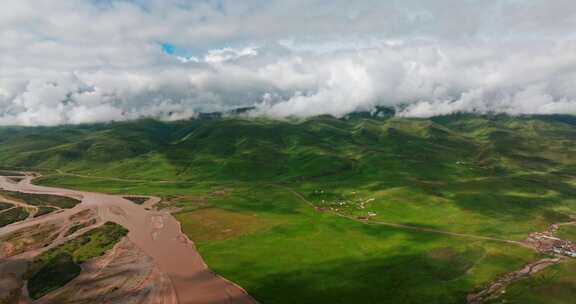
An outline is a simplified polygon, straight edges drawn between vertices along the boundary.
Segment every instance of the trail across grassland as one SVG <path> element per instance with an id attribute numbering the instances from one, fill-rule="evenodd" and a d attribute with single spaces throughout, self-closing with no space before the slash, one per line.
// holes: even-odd
<path id="1" fill-rule="evenodd" d="M 337 212 L 333 212 L 334 215 L 368 225 L 376 225 L 416 231 L 428 233 L 432 233 L 439 234 L 456 237 L 468 238 L 491 241 L 503 242 L 522 246 L 527 247 L 523 242 L 512 240 L 498 238 L 492 237 L 469 234 L 453 232 L 448 231 L 429 228 L 389 222 L 369 220 L 370 221 L 358 219 L 352 216 L 345 215 Z M 315 209 L 315 205 L 311 202 L 299 192 L 289 187 L 278 185 L 273 185 L 276 187 L 287 190 L 296 196 L 301 200 Z"/>
<path id="2" fill-rule="evenodd" d="M 484 303 L 488 300 L 498 298 L 501 294 L 505 292 L 507 286 L 516 281 L 527 278 L 536 273 L 548 267 L 559 263 L 566 259 L 565 257 L 553 257 L 551 258 L 543 258 L 526 265 L 521 269 L 504 275 L 487 285 L 487 287 L 475 293 L 470 293 L 466 300 L 468 304 L 480 304 Z M 425 233 L 433 233 L 456 237 L 499 242 L 518 245 L 524 247 L 538 251 L 540 250 L 526 242 L 469 234 L 452 232 L 423 227 L 387 222 L 368 220 L 363 220 L 350 216 L 335 212 L 333 212 L 334 215 L 365 224 L 370 225 L 377 225 L 422 232 Z M 277 185 L 273 185 L 292 193 L 305 203 L 314 208 L 316 206 L 300 193 L 293 189 L 285 186 Z M 569 222 L 567 223 L 560 223 L 552 226 L 574 225 L 576 222 Z"/>

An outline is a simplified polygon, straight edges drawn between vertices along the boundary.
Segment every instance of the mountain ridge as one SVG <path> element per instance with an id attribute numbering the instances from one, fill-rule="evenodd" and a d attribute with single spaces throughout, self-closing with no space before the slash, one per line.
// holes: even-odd
<path id="1" fill-rule="evenodd" d="M 342 118 L 322 116 L 299 120 L 277 120 L 235 117 L 201 118 L 171 122 L 165 122 L 148 119 L 126 122 L 86 125 L 47 127 L 0 127 L 0 166 L 58 169 L 82 172 L 101 171 L 96 167 L 99 162 L 107 162 L 109 166 L 130 167 L 123 163 L 136 161 L 133 171 L 142 169 L 137 163 L 148 161 L 171 169 L 177 178 L 192 179 L 196 177 L 224 178 L 228 176 L 243 179 L 253 174 L 256 179 L 264 178 L 281 179 L 283 174 L 292 179 L 301 177 L 314 178 L 333 175 L 340 171 L 360 170 L 361 174 L 371 170 L 366 166 L 373 160 L 398 165 L 394 160 L 408 162 L 406 166 L 415 168 L 427 160 L 431 167 L 446 168 L 459 161 L 474 163 L 478 170 L 489 167 L 495 170 L 503 164 L 495 159 L 504 155 L 508 160 L 507 165 L 515 165 L 526 170 L 544 170 L 572 163 L 558 151 L 565 148 L 575 151 L 570 141 L 576 138 L 576 133 L 572 127 L 576 121 L 576 117 L 564 115 L 536 116 L 524 116 L 455 114 L 430 118 L 383 117 L 365 112 L 358 112 Z M 114 175 L 143 176 L 135 172 L 115 170 Z"/>

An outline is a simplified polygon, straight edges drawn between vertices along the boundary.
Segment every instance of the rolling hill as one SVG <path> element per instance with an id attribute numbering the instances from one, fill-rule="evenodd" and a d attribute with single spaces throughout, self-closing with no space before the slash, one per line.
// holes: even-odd
<path id="1" fill-rule="evenodd" d="M 410 179 L 419 178 L 437 180 L 452 179 L 459 176 L 487 176 L 522 172 L 568 173 L 576 166 L 574 158 L 576 133 L 576 119 L 569 116 L 539 116 L 526 117 L 457 115 L 438 117 L 430 119 L 378 118 L 365 113 L 357 113 L 341 120 L 326 116 L 302 120 L 278 120 L 227 118 L 189 120 L 168 123 L 149 120 L 105 124 L 55 127 L 18 127 L 0 128 L 0 165 L 7 167 L 24 167 L 46 169 L 57 169 L 108 176 L 159 179 L 193 180 L 199 178 L 217 180 L 230 179 L 248 181 L 266 180 L 283 181 L 341 179 L 345 176 L 363 180 Z"/>
<path id="2" fill-rule="evenodd" d="M 49 127 L 0 127 L 0 165 L 6 170 L 24 168 L 43 172 L 41 183 L 106 192 L 161 195 L 164 199 L 163 206 L 172 210 L 211 268 L 238 283 L 262 303 L 463 303 L 468 293 L 481 289 L 495 279 L 539 258 L 540 254 L 519 245 L 531 232 L 542 231 L 556 223 L 573 221 L 576 215 L 576 120 L 572 115 L 522 116 L 457 114 L 426 119 L 402 118 L 382 109 L 376 113 L 353 113 L 341 119 L 325 116 L 302 119 L 276 120 L 208 115 L 186 121 L 164 122 L 148 120 L 91 125 Z M 567 298 L 574 276 L 559 264 L 559 275 L 548 280 L 545 287 L 533 291 L 521 281 L 512 287 L 518 297 L 540 303 L 553 296 L 560 303 Z"/>

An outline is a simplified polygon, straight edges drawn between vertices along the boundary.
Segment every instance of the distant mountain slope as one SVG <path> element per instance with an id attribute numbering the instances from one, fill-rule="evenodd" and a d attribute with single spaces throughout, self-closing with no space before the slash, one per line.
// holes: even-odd
<path id="1" fill-rule="evenodd" d="M 57 169 L 109 176 L 191 180 L 198 178 L 250 180 L 294 180 L 351 178 L 367 180 L 416 179 L 444 180 L 465 176 L 481 176 L 506 173 L 513 171 L 574 173 L 576 165 L 576 119 L 571 116 L 533 116 L 529 117 L 485 116 L 462 114 L 423 119 L 396 118 L 389 115 L 374 115 L 354 113 L 343 119 L 323 116 L 298 121 L 210 117 L 176 122 L 162 122 L 151 120 L 92 125 L 45 127 L 0 127 L 0 166 Z"/>

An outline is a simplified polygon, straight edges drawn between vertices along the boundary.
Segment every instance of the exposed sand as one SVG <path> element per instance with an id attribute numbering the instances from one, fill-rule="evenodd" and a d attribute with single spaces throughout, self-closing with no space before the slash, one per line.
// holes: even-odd
<path id="1" fill-rule="evenodd" d="M 181 231 L 179 224 L 172 215 L 165 211 L 145 210 L 160 200 L 154 198 L 142 205 L 135 204 L 130 201 L 119 196 L 32 185 L 33 176 L 29 175 L 19 183 L 14 183 L 6 177 L 0 177 L 0 186 L 6 190 L 67 196 L 82 199 L 82 203 L 71 209 L 66 209 L 58 213 L 28 220 L 3 227 L 0 231 L 0 236 L 31 225 L 59 221 L 68 223 L 70 216 L 88 208 L 95 210 L 96 215 L 100 223 L 108 221 L 118 223 L 129 230 L 128 238 L 135 247 L 151 259 L 158 274 L 153 276 L 156 281 L 162 281 L 157 290 L 153 289 L 151 294 L 157 299 L 163 298 L 163 295 L 175 294 L 177 303 L 257 303 L 242 288 L 210 271 L 193 245 Z M 149 303 L 172 303 L 169 299 L 155 300 Z M 174 290 L 173 294 L 168 290 Z"/>
<path id="2" fill-rule="evenodd" d="M 70 303 L 101 303 L 130 304 L 135 303 L 174 304 L 178 303 L 175 292 L 169 278 L 160 271 L 152 259 L 145 254 L 129 240 L 125 238 L 120 242 L 109 252 L 105 255 L 82 265 L 82 273 L 76 278 L 65 286 L 47 295 L 34 303 L 43 304 L 53 304 L 65 302 Z"/>

